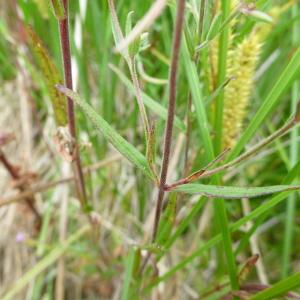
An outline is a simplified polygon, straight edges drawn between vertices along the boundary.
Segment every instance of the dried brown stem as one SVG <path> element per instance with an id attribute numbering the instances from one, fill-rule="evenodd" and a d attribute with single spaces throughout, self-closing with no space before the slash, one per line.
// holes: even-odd
<path id="1" fill-rule="evenodd" d="M 59 20 L 59 26 L 61 47 L 63 64 L 65 84 L 67 88 L 71 89 L 73 88 L 72 75 L 71 55 L 70 50 L 69 31 L 68 4 L 68 0 L 63 0 L 64 7 L 66 16 L 63 20 Z M 79 153 L 77 147 L 75 147 L 75 156 L 73 165 L 76 183 L 75 184 L 77 192 L 77 195 L 83 206 L 86 207 L 87 203 L 86 191 Z M 74 109 L 74 104 L 71 98 L 67 98 L 67 104 L 68 124 L 70 133 L 72 137 L 76 140 L 76 129 Z"/>

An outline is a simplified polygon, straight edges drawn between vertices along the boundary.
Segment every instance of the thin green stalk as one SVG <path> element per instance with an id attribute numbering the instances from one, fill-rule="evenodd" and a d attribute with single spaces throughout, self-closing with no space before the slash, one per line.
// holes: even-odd
<path id="1" fill-rule="evenodd" d="M 287 202 L 287 206 L 284 238 L 283 249 L 282 272 L 282 277 L 285 278 L 288 274 L 293 244 L 294 228 L 295 214 L 297 193 L 292 193 Z M 291 133 L 290 159 L 291 166 L 297 162 L 298 157 L 299 145 L 297 140 L 298 136 L 299 130 L 298 128 L 294 128 Z M 300 88 L 299 81 L 297 81 L 292 85 L 292 91 L 291 108 L 292 114 L 296 112 Z M 298 44 L 300 39 L 299 22 L 295 22 L 293 27 L 293 31 L 292 40 L 294 47 Z M 292 17 L 296 17 L 299 12 L 299 4 L 294 4 L 292 12 Z"/>
<path id="2" fill-rule="evenodd" d="M 228 48 L 229 26 L 226 26 L 222 32 L 220 36 L 219 44 L 218 67 L 217 86 L 219 86 L 224 82 L 226 78 L 227 58 Z M 216 99 L 215 129 L 216 134 L 215 141 L 215 152 L 216 154 L 220 153 L 222 145 L 222 136 L 223 118 L 224 96 L 224 90 L 222 90 Z M 229 17 L 230 13 L 230 0 L 222 0 L 221 4 L 222 10 L 222 17 L 223 23 Z"/>

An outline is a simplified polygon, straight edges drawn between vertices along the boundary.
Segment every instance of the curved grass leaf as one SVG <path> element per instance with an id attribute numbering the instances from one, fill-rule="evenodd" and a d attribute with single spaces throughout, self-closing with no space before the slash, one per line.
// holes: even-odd
<path id="1" fill-rule="evenodd" d="M 154 176 L 148 164 L 146 157 L 137 150 L 133 145 L 129 143 L 121 136 L 116 132 L 114 128 L 109 125 L 101 116 L 97 114 L 93 108 L 83 100 L 82 100 L 78 94 L 67 88 L 61 85 L 56 85 L 57 89 L 68 97 L 75 101 L 89 118 L 89 119 L 97 129 L 101 131 L 105 138 L 125 157 L 137 167 L 143 171 L 149 178 L 153 180 Z"/>
<path id="2" fill-rule="evenodd" d="M 218 198 L 220 197 L 228 199 L 253 198 L 272 194 L 285 191 L 292 190 L 299 190 L 300 186 L 279 185 L 275 186 L 259 187 L 243 187 L 221 186 L 210 185 L 196 184 L 185 184 L 187 185 L 182 185 L 174 189 L 176 191 L 191 194 L 201 194 L 209 197 Z"/>
<path id="3" fill-rule="evenodd" d="M 43 43 L 36 33 L 34 32 L 32 28 L 28 27 L 26 29 L 28 43 L 32 50 L 41 71 L 43 76 L 43 78 L 48 90 L 55 116 L 55 120 L 58 126 L 65 126 L 67 123 L 66 104 L 66 100 L 64 96 L 60 93 L 59 93 L 55 87 L 55 84 L 62 83 L 62 81 L 58 71 L 47 50 Z"/>

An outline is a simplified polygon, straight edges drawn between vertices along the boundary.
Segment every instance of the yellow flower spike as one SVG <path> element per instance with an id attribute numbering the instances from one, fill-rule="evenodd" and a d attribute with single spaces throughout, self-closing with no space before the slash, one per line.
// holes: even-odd
<path id="1" fill-rule="evenodd" d="M 250 35 L 243 40 L 235 49 L 230 52 L 229 62 L 226 76 L 236 78 L 228 84 L 225 90 L 224 99 L 223 135 L 223 148 L 231 148 L 235 145 L 237 138 L 240 133 L 247 110 L 249 100 L 253 85 L 253 78 L 260 53 L 261 45 L 258 36 L 254 30 Z"/>

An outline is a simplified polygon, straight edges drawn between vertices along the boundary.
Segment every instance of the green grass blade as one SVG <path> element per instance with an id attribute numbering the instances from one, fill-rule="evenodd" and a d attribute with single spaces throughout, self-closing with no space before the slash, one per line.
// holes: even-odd
<path id="1" fill-rule="evenodd" d="M 133 145 L 129 143 L 121 136 L 99 115 L 95 111 L 92 107 L 83 100 L 81 98 L 78 94 L 67 88 L 61 85 L 57 85 L 58 90 L 77 103 L 83 111 L 89 118 L 89 119 L 98 130 L 102 132 L 105 137 L 118 151 L 138 168 L 146 175 L 153 181 L 154 177 L 150 168 L 147 161 L 146 157 L 137 150 Z"/>
<path id="2" fill-rule="evenodd" d="M 210 161 L 214 159 L 214 154 L 211 139 L 209 132 L 209 125 L 206 114 L 205 107 L 201 90 L 201 84 L 197 73 L 197 69 L 195 63 L 191 60 L 185 35 L 184 34 L 182 42 L 182 52 L 183 63 L 188 81 L 192 96 L 193 103 L 195 107 L 197 120 L 204 148 L 207 156 Z"/>
<path id="3" fill-rule="evenodd" d="M 186 184 L 175 188 L 176 191 L 191 194 L 201 194 L 206 196 L 215 198 L 220 197 L 228 199 L 254 198 L 290 190 L 296 190 L 300 189 L 300 186 L 279 185 L 275 186 L 257 187 L 243 187 L 221 186 L 210 185 L 196 184 Z"/>
<path id="4" fill-rule="evenodd" d="M 290 263 L 290 259 L 292 251 L 293 245 L 294 230 L 296 206 L 297 194 L 292 194 L 289 198 L 287 203 L 285 223 L 285 230 L 283 247 L 282 266 L 282 277 L 285 278 L 288 274 Z M 290 160 L 289 160 L 292 165 L 295 164 L 299 156 L 299 144 L 297 140 L 299 133 L 299 128 L 294 128 L 291 133 L 290 138 L 291 138 L 290 155 Z M 296 112 L 300 88 L 300 83 L 298 79 L 293 85 L 292 90 L 291 108 L 292 114 Z M 293 27 L 293 31 L 292 40 L 294 47 L 299 43 L 300 39 L 299 22 L 295 22 Z M 296 17 L 299 13 L 299 4 L 293 6 L 292 17 Z"/>
<path id="5" fill-rule="evenodd" d="M 300 272 L 297 273 L 283 280 L 264 290 L 249 298 L 249 300 L 264 300 L 273 299 L 277 297 L 285 294 L 290 291 L 291 291 L 300 286 Z"/>
<path id="6" fill-rule="evenodd" d="M 135 250 L 133 249 L 131 249 L 129 254 L 126 260 L 125 266 L 124 281 L 122 291 L 122 300 L 127 300 L 131 299 L 131 292 L 130 287 L 131 281 L 133 277 L 134 266 L 135 258 Z"/>
<path id="7" fill-rule="evenodd" d="M 42 272 L 56 261 L 63 255 L 70 245 L 78 240 L 91 229 L 90 225 L 86 225 L 80 229 L 75 233 L 63 244 L 58 246 L 54 249 L 25 274 L 10 288 L 8 292 L 1 296 L 1 300 L 6 300 L 15 299 L 15 296 Z"/>

